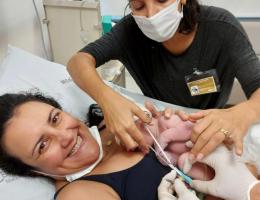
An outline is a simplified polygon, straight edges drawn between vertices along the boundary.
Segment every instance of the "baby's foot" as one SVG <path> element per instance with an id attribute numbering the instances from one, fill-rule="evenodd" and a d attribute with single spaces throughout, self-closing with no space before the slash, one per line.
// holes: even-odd
<path id="1" fill-rule="evenodd" d="M 192 165 L 191 164 L 188 157 L 189 153 L 188 152 L 181 155 L 178 160 L 178 167 L 183 170 L 183 172 L 190 176 L 191 178 L 199 180 L 211 180 L 214 176 L 214 170 L 208 166 L 202 163 L 196 163 Z"/>

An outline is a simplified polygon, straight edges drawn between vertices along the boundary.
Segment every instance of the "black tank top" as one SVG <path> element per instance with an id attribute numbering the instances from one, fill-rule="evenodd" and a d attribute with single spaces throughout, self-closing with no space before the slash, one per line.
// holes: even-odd
<path id="1" fill-rule="evenodd" d="M 94 181 L 106 184 L 115 190 L 122 200 L 158 200 L 157 193 L 157 189 L 160 183 L 163 176 L 170 171 L 170 168 L 164 166 L 160 164 L 153 152 L 148 153 L 141 161 L 132 167 L 121 171 L 107 174 L 86 176 L 76 180 L 75 181 L 79 180 Z M 59 193 L 66 185 L 56 192 L 54 199 L 56 199 Z"/>

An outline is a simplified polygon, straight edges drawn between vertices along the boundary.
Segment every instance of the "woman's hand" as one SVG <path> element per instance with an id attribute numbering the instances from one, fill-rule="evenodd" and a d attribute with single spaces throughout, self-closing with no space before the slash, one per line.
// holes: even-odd
<path id="1" fill-rule="evenodd" d="M 243 139 L 247 132 L 249 127 L 254 123 L 255 116 L 246 102 L 245 102 L 238 105 L 228 109 L 215 109 L 200 111 L 189 115 L 189 118 L 193 121 L 197 121 L 193 128 L 191 140 L 194 144 L 191 153 L 190 159 L 192 160 L 196 157 L 197 160 L 201 160 L 205 156 L 206 156 L 211 152 L 219 145 L 224 141 L 230 143 L 234 143 L 237 155 L 241 155 L 243 150 Z"/>
<path id="2" fill-rule="evenodd" d="M 135 104 L 129 100 L 115 92 L 110 89 L 106 94 L 102 96 L 101 100 L 98 102 L 103 112 L 105 121 L 108 131 L 116 135 L 119 140 L 123 143 L 127 150 L 133 150 L 138 147 L 146 154 L 149 150 L 149 149 L 145 141 L 143 134 L 136 126 L 134 120 L 134 116 L 138 117 L 142 122 L 149 123 L 151 119 L 147 116 L 145 112 Z"/>
<path id="3" fill-rule="evenodd" d="M 161 200 L 199 200 L 194 192 L 188 189 L 185 185 L 180 179 L 176 178 L 176 173 L 173 169 L 172 171 L 164 176 L 158 188 L 158 199 Z M 174 192 L 176 192 L 177 196 L 173 196 Z"/>

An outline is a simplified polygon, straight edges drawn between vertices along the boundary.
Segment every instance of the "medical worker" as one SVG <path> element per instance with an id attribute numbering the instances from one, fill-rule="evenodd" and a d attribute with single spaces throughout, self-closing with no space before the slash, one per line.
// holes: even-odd
<path id="1" fill-rule="evenodd" d="M 228 200 L 260 200 L 260 181 L 255 178 L 247 168 L 245 164 L 237 159 L 234 159 L 234 154 L 230 151 L 226 150 L 228 149 L 223 146 L 219 146 L 215 151 L 204 158 L 201 162 L 206 164 L 212 167 L 215 171 L 215 177 L 209 181 L 205 181 L 193 180 L 192 187 L 198 191 L 215 196 Z M 158 189 L 158 196 L 159 200 L 199 200 L 195 193 L 186 187 L 182 181 L 176 177 L 176 171 L 172 171 L 165 175 Z M 176 195 L 173 195 L 174 191 L 176 192 Z"/>
<path id="2" fill-rule="evenodd" d="M 137 116 L 144 122 L 149 122 L 149 119 L 142 110 L 130 101 L 121 96 L 103 83 L 95 68 L 112 59 L 117 59 L 121 61 L 133 77 L 141 89 L 144 95 L 170 103 L 192 108 L 205 109 L 203 111 L 189 115 L 182 112 L 177 113 L 185 120 L 198 121 L 193 130 L 192 140 L 195 144 L 191 151 L 190 160 L 201 160 L 224 141 L 235 144 L 237 154 L 242 154 L 242 141 L 249 127 L 253 124 L 259 122 L 260 116 L 260 63 L 244 30 L 236 18 L 226 10 L 215 7 L 199 5 L 197 0 L 129 0 L 131 14 L 126 16 L 112 28 L 110 32 L 94 42 L 89 44 L 71 58 L 68 64 L 68 70 L 77 85 L 96 100 L 103 110 L 107 127 L 113 133 L 124 143 L 128 150 L 133 149 L 138 146 L 146 153 L 148 148 L 142 135 L 135 125 L 133 116 Z M 240 82 L 248 100 L 229 108 L 225 108 L 235 77 Z M 166 117 L 172 113 L 165 113 Z"/>

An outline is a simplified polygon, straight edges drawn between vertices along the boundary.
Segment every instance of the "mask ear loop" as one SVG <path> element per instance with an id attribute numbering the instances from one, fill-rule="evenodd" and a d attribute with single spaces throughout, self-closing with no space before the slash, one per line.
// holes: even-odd
<path id="1" fill-rule="evenodd" d="M 57 178 L 60 180 L 65 180 L 65 176 L 59 175 L 50 174 L 43 172 L 35 170 L 31 170 L 32 172 L 46 176 L 50 177 Z"/>

